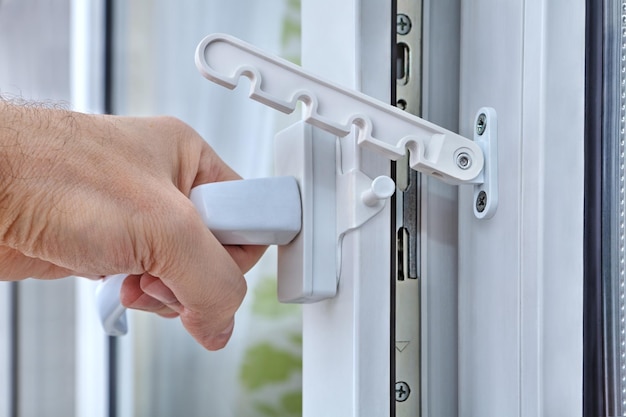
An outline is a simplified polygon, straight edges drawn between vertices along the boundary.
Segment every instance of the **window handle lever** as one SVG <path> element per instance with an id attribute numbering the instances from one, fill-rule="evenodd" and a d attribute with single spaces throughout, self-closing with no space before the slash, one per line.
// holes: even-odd
<path id="1" fill-rule="evenodd" d="M 223 245 L 285 245 L 292 241 L 301 230 L 301 204 L 298 183 L 293 176 L 276 177 L 211 183 L 200 185 L 191 190 L 190 196 L 204 223 Z M 96 299 L 98 314 L 105 332 L 112 336 L 120 336 L 127 333 L 126 308 L 120 303 L 120 290 L 123 282 L 128 274 L 118 274 L 105 277 L 96 290 Z"/>

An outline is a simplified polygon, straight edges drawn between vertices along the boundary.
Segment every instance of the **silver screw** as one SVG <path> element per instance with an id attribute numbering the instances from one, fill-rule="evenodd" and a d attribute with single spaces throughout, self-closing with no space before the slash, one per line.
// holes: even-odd
<path id="1" fill-rule="evenodd" d="M 484 191 L 480 191 L 477 197 L 476 202 L 476 210 L 480 213 L 484 212 L 486 208 L 487 202 L 487 193 Z"/>
<path id="2" fill-rule="evenodd" d="M 481 113 L 478 117 L 476 124 L 476 131 L 478 135 L 482 135 L 485 131 L 487 126 L 487 122 L 486 115 L 487 114 Z"/>
<path id="3" fill-rule="evenodd" d="M 466 170 L 470 168 L 472 164 L 472 160 L 469 154 L 465 152 L 462 152 L 457 155 L 456 160 L 457 166 L 462 169 Z"/>
<path id="4" fill-rule="evenodd" d="M 402 402 L 406 401 L 409 397 L 411 392 L 409 386 L 406 382 L 400 381 L 395 383 L 395 397 L 397 402 Z"/>
<path id="5" fill-rule="evenodd" d="M 410 18 L 405 14 L 398 14 L 397 17 L 397 34 L 402 35 L 406 35 L 411 31 L 412 25 Z"/>

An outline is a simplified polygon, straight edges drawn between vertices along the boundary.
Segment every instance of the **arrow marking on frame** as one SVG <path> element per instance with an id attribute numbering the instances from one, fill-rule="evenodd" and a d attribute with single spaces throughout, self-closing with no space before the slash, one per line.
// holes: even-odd
<path id="1" fill-rule="evenodd" d="M 397 341 L 396 344 L 396 348 L 399 352 L 403 352 L 406 348 L 409 345 L 410 341 Z"/>

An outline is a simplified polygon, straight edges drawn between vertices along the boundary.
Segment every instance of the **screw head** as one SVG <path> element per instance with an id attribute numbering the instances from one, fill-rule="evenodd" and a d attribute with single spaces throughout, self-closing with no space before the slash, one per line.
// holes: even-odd
<path id="1" fill-rule="evenodd" d="M 409 385 L 405 382 L 401 381 L 397 381 L 395 385 L 395 397 L 397 402 L 402 402 L 406 401 L 409 397 L 411 391 Z"/>
<path id="2" fill-rule="evenodd" d="M 456 160 L 457 166 L 462 169 L 466 170 L 470 168 L 472 164 L 472 160 L 469 154 L 465 152 L 462 152 L 457 155 Z"/>
<path id="3" fill-rule="evenodd" d="M 482 135 L 485 131 L 487 126 L 487 118 L 485 113 L 481 113 L 478 117 L 477 119 L 476 126 L 476 131 L 478 135 Z"/>
<path id="4" fill-rule="evenodd" d="M 487 201 L 487 193 L 484 191 L 480 191 L 476 199 L 475 205 L 478 213 L 482 213 L 486 209 Z"/>
<path id="5" fill-rule="evenodd" d="M 412 25 L 410 18 L 405 14 L 397 14 L 397 19 L 396 23 L 397 27 L 397 34 L 402 35 L 406 35 L 411 31 Z"/>

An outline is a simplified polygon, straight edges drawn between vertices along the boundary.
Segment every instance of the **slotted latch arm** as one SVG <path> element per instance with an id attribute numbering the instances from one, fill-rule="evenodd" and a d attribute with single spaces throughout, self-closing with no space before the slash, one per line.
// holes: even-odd
<path id="1" fill-rule="evenodd" d="M 357 140 L 359 145 L 381 153 L 391 160 L 397 160 L 410 151 L 409 164 L 411 168 L 451 184 L 483 184 L 495 177 L 495 168 L 485 170 L 485 153 L 490 157 L 489 164 L 494 167 L 495 149 L 490 149 L 496 134 L 495 112 L 491 109 L 481 109 L 477 115 L 476 123 L 481 120 L 485 127 L 481 132 L 479 141 L 469 139 L 361 93 L 322 79 L 283 59 L 269 55 L 253 46 L 231 36 L 222 34 L 212 34 L 203 39 L 196 50 L 196 65 L 205 78 L 230 89 L 235 88 L 241 76 L 251 79 L 250 98 L 286 113 L 294 112 L 298 100 L 305 104 L 304 121 L 342 138 L 349 134 L 353 125 L 357 127 Z M 483 202 L 490 207 L 479 206 L 478 217 L 490 217 L 495 210 L 495 201 L 491 197 Z M 481 197 L 487 194 L 483 186 Z M 485 177 L 488 170 L 491 177 Z"/>

